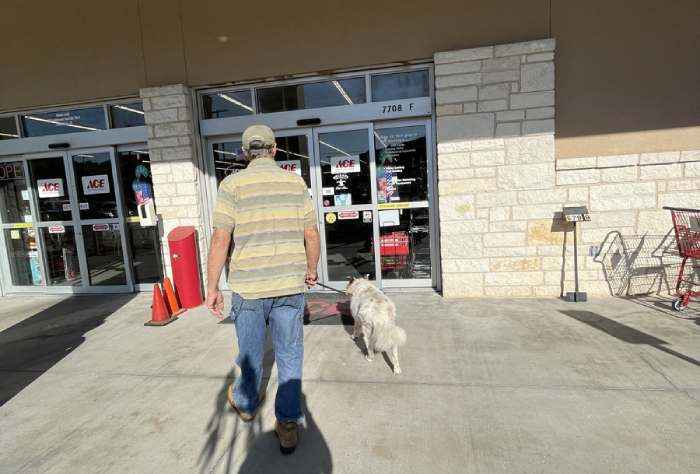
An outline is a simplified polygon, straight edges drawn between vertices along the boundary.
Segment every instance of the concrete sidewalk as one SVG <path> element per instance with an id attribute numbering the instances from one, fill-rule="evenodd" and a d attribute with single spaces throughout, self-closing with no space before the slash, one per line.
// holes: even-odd
<path id="1" fill-rule="evenodd" d="M 332 311 L 305 328 L 306 349 L 303 388 L 308 425 L 296 454 L 288 458 L 280 456 L 272 431 L 276 374 L 271 368 L 267 401 L 254 423 L 243 424 L 225 405 L 225 390 L 235 375 L 232 364 L 236 350 L 232 324 L 219 324 L 203 310 L 190 311 L 166 328 L 143 327 L 149 303 L 147 295 L 79 298 L 13 297 L 0 299 L 0 396 L 8 400 L 0 409 L 0 472 L 172 472 L 425 473 L 700 472 L 700 316 L 698 303 L 680 318 L 669 310 L 669 301 L 605 299 L 575 305 L 556 300 L 448 301 L 432 293 L 393 293 L 409 341 L 401 354 L 402 376 L 394 376 L 381 356 L 368 364 Z"/>

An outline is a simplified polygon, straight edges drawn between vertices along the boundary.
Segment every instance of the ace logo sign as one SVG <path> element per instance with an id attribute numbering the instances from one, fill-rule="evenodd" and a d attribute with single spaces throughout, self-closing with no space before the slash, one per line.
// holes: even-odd
<path id="1" fill-rule="evenodd" d="M 295 173 L 301 177 L 301 160 L 289 160 L 287 161 L 277 161 L 278 166 L 288 171 Z"/>
<path id="2" fill-rule="evenodd" d="M 82 182 L 83 191 L 85 195 L 105 194 L 110 192 L 109 180 L 107 175 L 95 175 L 91 176 L 84 176 L 81 178 Z"/>
<path id="3" fill-rule="evenodd" d="M 37 184 L 38 196 L 41 198 L 64 197 L 64 191 L 63 180 L 60 178 L 55 178 L 53 179 L 43 179 L 37 180 Z"/>
<path id="4" fill-rule="evenodd" d="M 331 168 L 331 174 L 350 173 L 360 173 L 360 161 L 358 155 L 354 155 L 352 156 L 339 156 L 330 158 Z"/>

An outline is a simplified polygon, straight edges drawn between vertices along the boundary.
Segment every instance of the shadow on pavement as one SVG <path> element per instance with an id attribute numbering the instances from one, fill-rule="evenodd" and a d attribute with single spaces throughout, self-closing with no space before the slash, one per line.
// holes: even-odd
<path id="1" fill-rule="evenodd" d="M 245 459 L 238 472 L 242 474 L 277 473 L 287 473 L 312 474 L 331 473 L 333 469 L 332 457 L 327 443 L 306 404 L 306 396 L 302 393 L 301 398 L 302 412 L 305 416 L 306 422 L 306 427 L 301 429 L 298 446 L 295 452 L 288 456 L 284 456 L 280 453 L 278 441 L 273 430 L 265 432 L 257 436 L 249 446 Z"/>
<path id="2" fill-rule="evenodd" d="M 234 445 L 239 441 L 239 429 L 243 423 L 230 406 L 227 398 L 229 386 L 234 383 L 236 371 L 233 367 L 228 373 L 214 401 L 214 408 L 206 428 L 207 438 L 200 452 L 198 463 L 201 467 L 200 472 L 209 472 L 217 465 L 223 462 L 226 472 L 230 472 L 233 460 Z M 268 334 L 263 362 L 263 368 L 261 394 L 266 394 L 275 358 L 270 337 Z M 247 428 L 248 445 L 255 434 L 262 432 L 262 418 L 258 415 Z M 227 431 L 233 434 L 223 455 L 219 459 L 214 459 L 220 442 L 224 441 Z M 233 419 L 232 427 L 228 428 L 226 423 L 227 418 Z M 268 402 L 269 397 L 265 397 L 260 408 Z"/>
<path id="3" fill-rule="evenodd" d="M 135 293 L 122 295 L 98 296 L 75 296 L 69 297 L 50 307 L 35 314 L 8 328 L 0 333 L 0 407 L 83 343 L 86 333 L 99 326 L 110 316 L 135 297 Z"/>
<path id="4" fill-rule="evenodd" d="M 666 347 L 669 343 L 663 340 L 593 312 L 588 311 L 568 310 L 559 312 L 578 321 L 629 344 L 647 345 L 699 367 L 700 367 L 700 361 Z"/>

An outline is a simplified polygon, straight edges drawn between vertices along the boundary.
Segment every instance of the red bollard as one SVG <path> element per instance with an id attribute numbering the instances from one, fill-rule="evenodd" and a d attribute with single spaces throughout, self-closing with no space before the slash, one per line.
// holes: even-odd
<path id="1" fill-rule="evenodd" d="M 182 226 L 174 228 L 168 235 L 168 239 L 173 278 L 173 282 L 176 288 L 181 304 L 183 308 L 193 308 L 202 304 L 203 300 L 197 242 L 197 234 L 194 226 Z"/>

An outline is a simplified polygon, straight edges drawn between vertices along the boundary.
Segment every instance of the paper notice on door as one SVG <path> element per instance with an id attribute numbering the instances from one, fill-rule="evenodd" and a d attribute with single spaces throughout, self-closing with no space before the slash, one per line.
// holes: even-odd
<path id="1" fill-rule="evenodd" d="M 324 187 L 322 190 L 323 197 L 324 196 L 330 196 L 334 195 L 335 188 L 333 187 Z"/>
<path id="2" fill-rule="evenodd" d="M 80 210 L 89 210 L 89 203 L 87 202 L 82 202 L 78 204 L 80 205 L 79 206 Z"/>
<path id="3" fill-rule="evenodd" d="M 21 193 L 22 200 L 28 201 L 29 199 L 29 195 L 28 190 L 24 189 L 26 190 L 22 190 Z"/>
<path id="4" fill-rule="evenodd" d="M 400 224 L 399 210 L 396 209 L 392 210 L 379 210 L 379 219 L 380 227 L 397 226 Z"/>
<path id="5" fill-rule="evenodd" d="M 71 211 L 71 207 L 70 204 L 65 204 L 65 202 L 62 206 L 62 210 L 67 212 Z"/>
<path id="6" fill-rule="evenodd" d="M 16 240 L 21 239 L 21 234 L 19 230 L 11 230 L 10 233 L 11 239 L 12 239 Z"/>

